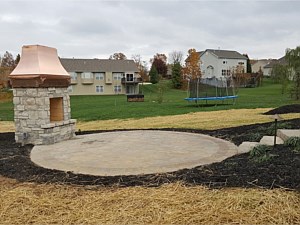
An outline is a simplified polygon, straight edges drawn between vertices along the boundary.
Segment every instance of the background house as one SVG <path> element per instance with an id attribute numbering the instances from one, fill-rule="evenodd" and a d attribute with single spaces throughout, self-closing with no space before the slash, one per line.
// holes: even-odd
<path id="1" fill-rule="evenodd" d="M 287 65 L 287 63 L 285 59 L 285 56 L 282 57 L 278 59 L 274 59 L 272 60 L 267 64 L 263 67 L 263 75 L 266 76 L 271 76 L 273 67 L 277 64 L 286 65 Z"/>
<path id="2" fill-rule="evenodd" d="M 208 49 L 200 53 L 201 69 L 202 74 L 202 78 L 210 78 L 214 77 L 218 78 L 226 76 L 231 74 L 233 70 L 236 70 L 236 68 L 239 68 L 245 72 L 247 71 L 247 57 L 235 51 L 225 50 L 220 50 Z"/>
<path id="3" fill-rule="evenodd" d="M 272 61 L 274 59 L 259 59 L 255 60 L 254 59 L 250 60 L 251 63 L 252 73 L 256 73 L 260 71 L 260 68 L 262 72 L 263 71 L 264 67 Z M 268 74 L 264 74 L 265 76 Z"/>
<path id="4" fill-rule="evenodd" d="M 60 60 L 64 68 L 68 71 L 71 76 L 71 85 L 69 89 L 71 95 L 102 95 L 125 94 L 134 94 L 139 92 L 138 85 L 141 80 L 138 74 L 138 69 L 136 65 L 133 60 L 123 60 L 101 59 L 87 59 L 61 58 Z"/>

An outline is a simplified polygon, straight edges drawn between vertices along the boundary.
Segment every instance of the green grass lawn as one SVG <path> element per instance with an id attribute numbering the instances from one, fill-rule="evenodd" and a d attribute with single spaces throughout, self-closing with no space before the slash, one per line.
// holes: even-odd
<path id="1" fill-rule="evenodd" d="M 184 100 L 187 95 L 186 91 L 171 89 L 169 81 L 165 81 L 161 84 L 151 85 L 145 85 L 141 88 L 145 96 L 145 102 L 127 102 L 126 96 L 122 95 L 110 96 L 71 96 L 71 102 L 72 118 L 83 121 L 100 120 L 115 119 L 138 118 L 169 115 L 186 114 L 184 113 L 203 111 L 211 111 L 228 109 L 249 108 L 274 108 L 279 106 L 288 104 L 299 103 L 290 99 L 287 94 L 283 95 L 281 93 L 281 84 L 274 84 L 270 79 L 265 79 L 262 87 L 254 88 L 239 88 L 238 93 L 239 97 L 234 105 L 232 104 L 232 100 L 225 101 L 223 105 L 221 101 L 209 101 L 207 106 L 203 100 L 198 107 L 195 103 L 190 103 Z M 13 107 L 12 102 L 7 102 L 5 103 L 0 103 L 0 116 L 1 120 L 13 120 Z M 158 88 L 164 86 L 165 90 L 163 96 L 163 102 L 159 104 L 158 99 L 160 95 L 158 93 Z M 218 106 L 214 106 L 217 102 Z"/>

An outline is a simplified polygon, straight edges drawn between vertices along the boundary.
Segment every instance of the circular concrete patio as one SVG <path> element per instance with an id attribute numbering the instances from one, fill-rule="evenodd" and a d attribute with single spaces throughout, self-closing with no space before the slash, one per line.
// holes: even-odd
<path id="1" fill-rule="evenodd" d="M 133 175 L 170 172 L 186 168 L 191 168 L 202 165 L 220 161 L 237 154 L 237 147 L 230 142 L 205 135 L 199 134 L 180 132 L 164 131 L 137 130 L 135 131 L 122 131 L 83 135 L 78 136 L 74 139 L 50 145 L 42 145 L 34 146 L 31 153 L 31 160 L 38 165 L 47 168 L 73 172 L 76 173 L 105 176 L 124 175 Z"/>

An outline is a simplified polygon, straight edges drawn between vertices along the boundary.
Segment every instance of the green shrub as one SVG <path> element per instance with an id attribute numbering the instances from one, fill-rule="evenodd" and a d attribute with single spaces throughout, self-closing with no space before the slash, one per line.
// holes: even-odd
<path id="1" fill-rule="evenodd" d="M 275 129 L 275 125 L 273 122 L 269 127 L 265 128 L 267 127 L 262 127 L 258 128 L 258 133 L 261 133 L 263 137 L 265 135 L 271 136 L 274 135 Z M 292 128 L 292 125 L 288 122 L 280 122 L 278 123 L 277 124 L 277 129 L 288 129 Z"/>
<path id="2" fill-rule="evenodd" d="M 248 137 L 249 141 L 256 142 L 260 141 L 263 136 L 261 133 L 252 133 L 248 135 Z"/>
<path id="3" fill-rule="evenodd" d="M 250 156 L 250 158 L 254 161 L 259 163 L 261 162 L 265 162 L 270 160 L 273 156 L 268 153 L 272 150 L 272 146 L 264 145 L 257 145 L 249 152 Z"/>
<path id="4" fill-rule="evenodd" d="M 291 137 L 287 139 L 284 143 L 285 146 L 288 146 L 294 148 L 295 151 L 300 152 L 300 137 Z"/>

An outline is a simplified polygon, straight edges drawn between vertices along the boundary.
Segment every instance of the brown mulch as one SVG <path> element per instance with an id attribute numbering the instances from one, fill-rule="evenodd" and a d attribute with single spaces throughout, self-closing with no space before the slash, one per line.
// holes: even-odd
<path id="1" fill-rule="evenodd" d="M 274 109 L 264 113 L 262 114 L 266 115 L 282 114 L 293 113 L 300 113 L 300 104 L 294 104 L 290 105 L 285 105 Z"/>
<path id="2" fill-rule="evenodd" d="M 30 152 L 33 146 L 31 145 L 21 146 L 14 141 L 14 133 L 0 133 L 0 175 L 18 180 L 23 182 L 50 183 L 84 185 L 115 186 L 127 187 L 130 186 L 157 186 L 168 183 L 180 181 L 188 185 L 206 185 L 210 187 L 254 187 L 273 188 L 282 187 L 290 189 L 300 189 L 300 153 L 294 151 L 290 148 L 283 145 L 278 145 L 272 152 L 273 156 L 270 161 L 258 163 L 249 158 L 249 153 L 242 154 L 231 157 L 221 162 L 173 172 L 157 174 L 130 176 L 95 176 L 79 174 L 43 168 L 38 166 L 31 162 L 30 157 Z M 272 123 L 263 123 L 216 130 L 212 131 L 204 130 L 182 129 L 161 129 L 166 130 L 206 134 L 224 139 L 229 140 L 238 145 L 244 141 L 254 141 L 262 136 L 272 132 Z M 294 120 L 281 121 L 278 126 L 296 129 L 300 129 L 300 119 L 292 119 Z M 89 132 L 82 132 L 81 134 L 100 132 L 112 132 L 110 131 L 93 131 Z"/>

